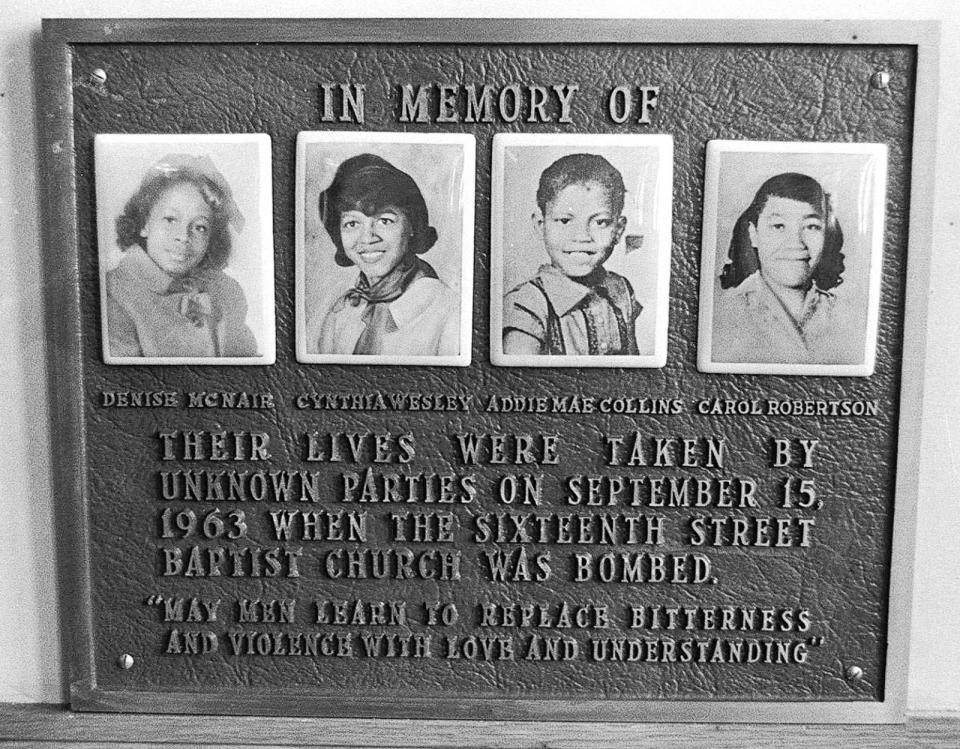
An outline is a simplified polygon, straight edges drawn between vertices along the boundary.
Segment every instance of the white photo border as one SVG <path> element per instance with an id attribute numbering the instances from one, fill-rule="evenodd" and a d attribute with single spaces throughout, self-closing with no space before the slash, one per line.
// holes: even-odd
<path id="1" fill-rule="evenodd" d="M 259 239 L 260 256 L 259 273 L 260 281 L 261 327 L 254 332 L 261 355 L 249 357 L 188 357 L 112 356 L 109 350 L 106 277 L 104 263 L 107 253 L 101 229 L 106 218 L 100 214 L 99 197 L 98 206 L 97 237 L 101 324 L 101 347 L 104 362 L 109 365 L 189 365 L 222 366 L 271 365 L 275 363 L 276 343 L 273 223 L 271 137 L 264 133 L 181 134 L 97 134 L 94 139 L 95 165 L 95 196 L 103 195 L 103 181 L 109 178 L 101 167 L 101 150 L 116 145 L 143 143 L 151 145 L 168 145 L 181 148 L 202 147 L 207 144 L 254 144 L 257 148 L 257 172 L 260 177 L 256 207 L 260 229 Z"/>
<path id="2" fill-rule="evenodd" d="M 669 315 L 669 295 L 672 235 L 673 183 L 673 136 L 669 134 L 543 134 L 498 133 L 494 135 L 491 174 L 490 297 L 490 356 L 492 364 L 503 367 L 662 368 L 666 365 Z M 660 193 L 654 220 L 660 245 L 656 248 L 656 290 L 654 302 L 657 315 L 654 333 L 654 350 L 652 354 L 628 355 L 529 355 L 507 354 L 503 353 L 503 282 L 504 272 L 503 253 L 504 209 L 504 155 L 507 148 L 518 146 L 601 147 L 609 146 L 655 148 L 657 152 L 657 188 Z"/>
<path id="3" fill-rule="evenodd" d="M 873 375 L 876 356 L 884 242 L 888 154 L 887 145 L 880 143 L 711 140 L 707 142 L 701 254 L 697 357 L 697 365 L 700 372 L 775 375 L 851 376 L 866 377 Z M 877 158 L 873 191 L 866 208 L 871 212 L 870 260 L 867 314 L 862 364 L 821 364 L 764 362 L 760 363 L 716 362 L 712 359 L 714 303 L 714 294 L 717 269 L 718 215 L 721 175 L 720 162 L 722 154 L 732 152 L 770 154 L 863 155 Z"/>
<path id="4" fill-rule="evenodd" d="M 473 134 L 417 133 L 382 131 L 300 131 L 297 136 L 295 206 L 295 322 L 296 360 L 301 363 L 312 364 L 447 366 L 465 367 L 470 365 L 472 356 L 474 232 L 476 164 L 476 138 Z M 315 143 L 363 143 L 417 145 L 460 145 L 463 157 L 460 198 L 462 207 L 460 276 L 460 308 L 459 353 L 454 355 L 369 355 L 308 353 L 307 348 L 307 319 L 305 294 L 306 254 L 305 198 L 306 190 L 306 153 L 308 145 Z"/>

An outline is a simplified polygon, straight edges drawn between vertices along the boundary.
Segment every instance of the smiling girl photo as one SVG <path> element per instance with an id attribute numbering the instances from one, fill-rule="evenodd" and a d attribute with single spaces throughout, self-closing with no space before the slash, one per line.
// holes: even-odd
<path id="1" fill-rule="evenodd" d="M 491 357 L 494 364 L 502 366 L 609 367 L 662 367 L 666 360 L 672 193 L 672 138 L 667 135 L 535 135 L 502 133 L 494 136 L 492 197 L 491 268 Z"/>
<path id="2" fill-rule="evenodd" d="M 470 309 L 472 260 L 473 140 L 471 136 L 417 136 L 384 133 L 301 133 L 298 142 L 298 360 L 315 363 L 465 365 L 470 359 Z"/>
<path id="3" fill-rule="evenodd" d="M 872 370 L 882 238 L 885 147 L 871 144 L 805 144 L 714 141 L 709 144 L 701 285 L 700 369 L 707 371 L 831 374 L 869 374 Z"/>

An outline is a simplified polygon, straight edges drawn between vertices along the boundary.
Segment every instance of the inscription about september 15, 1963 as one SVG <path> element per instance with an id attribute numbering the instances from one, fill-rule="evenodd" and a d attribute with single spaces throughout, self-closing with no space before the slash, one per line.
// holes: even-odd
<path id="1" fill-rule="evenodd" d="M 164 654 L 193 657 L 225 651 L 230 657 L 434 658 L 485 661 L 567 661 L 801 665 L 824 640 L 809 609 L 789 602 L 664 605 L 630 594 L 598 598 L 577 584 L 721 585 L 723 560 L 713 557 L 718 548 L 805 549 L 816 543 L 817 511 L 824 507 L 812 471 L 828 449 L 820 440 L 770 436 L 754 446 L 768 467 L 761 481 L 736 471 L 737 456 L 723 437 L 684 437 L 599 433 L 593 450 L 603 458 L 596 474 L 567 474 L 561 468 L 576 447 L 557 434 L 459 433 L 424 440 L 413 433 L 309 432 L 295 436 L 285 451 L 301 459 L 287 468 L 276 468 L 277 436 L 265 431 L 160 430 L 155 436 L 159 578 L 302 578 L 321 581 L 481 581 L 476 600 L 417 599 L 395 584 L 390 600 L 365 599 L 355 584 L 350 598 L 215 597 L 154 594 L 146 602 L 157 608 L 164 625 L 156 643 Z M 690 407 L 702 414 L 794 413 L 876 414 L 876 403 L 703 400 L 545 397 L 528 399 L 489 397 L 484 410 L 678 414 Z M 473 396 L 370 393 L 332 397 L 311 393 L 296 397 L 299 407 L 382 408 L 470 411 Z M 101 392 L 101 404 L 118 407 L 157 403 L 195 407 L 274 408 L 272 395 L 258 393 Z M 506 596 L 482 583 L 518 583 L 518 591 L 551 589 L 551 580 L 563 580 L 562 596 Z M 453 472 L 422 471 L 418 463 L 432 456 L 457 469 Z M 267 544 L 248 546 L 251 522 L 265 524 Z M 473 625 L 467 632 L 453 628 L 462 620 Z"/>
<path id="2" fill-rule="evenodd" d="M 106 41 L 71 46 L 76 174 L 89 609 L 96 688 L 114 694 L 229 694 L 248 699 L 238 709 L 283 712 L 291 694 L 317 700 L 295 711 L 382 714 L 390 700 L 417 699 L 425 717 L 469 699 L 883 701 L 904 301 L 912 91 L 879 92 L 863 84 L 880 62 L 896 81 L 913 81 L 916 49 L 905 46 L 626 44 L 128 44 Z M 745 367 L 714 338 L 713 371 L 697 362 L 724 307 L 793 285 L 803 313 L 771 338 L 802 352 L 797 365 L 748 353 Z M 170 353 L 127 293 L 146 268 L 181 329 L 172 338 L 185 350 L 209 330 L 201 354 Z M 199 215 L 174 250 L 162 249 L 147 185 L 173 173 L 180 181 L 151 201 Z M 426 356 L 400 334 L 418 287 L 424 304 L 455 300 L 417 326 L 440 342 Z M 802 348 L 843 311 L 859 326 L 840 354 Z M 785 262 L 773 247 L 772 205 L 789 220 L 802 208 L 801 242 Z M 233 239 L 215 268 L 192 258 L 211 251 L 219 232 Z M 591 211 L 576 249 L 563 244 L 585 205 Z M 828 283 L 812 272 L 822 254 L 833 264 Z M 729 264 L 749 279 L 721 289 Z M 707 144 L 714 141 L 720 177 L 710 176 Z M 714 207 L 704 208 L 711 183 L 720 185 Z M 702 301 L 703 276 L 719 311 Z M 741 267 L 739 234 L 754 266 Z"/>

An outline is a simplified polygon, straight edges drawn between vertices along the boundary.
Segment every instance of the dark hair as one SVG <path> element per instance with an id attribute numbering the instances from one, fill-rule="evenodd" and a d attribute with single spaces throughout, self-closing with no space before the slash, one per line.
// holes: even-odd
<path id="1" fill-rule="evenodd" d="M 599 155 L 583 153 L 565 155 L 554 162 L 544 170 L 540 177 L 536 198 L 541 213 L 545 213 L 548 203 L 552 202 L 563 189 L 574 184 L 585 185 L 595 183 L 605 190 L 610 200 L 613 213 L 618 216 L 623 209 L 626 190 L 621 173 L 606 159 Z"/>
<path id="2" fill-rule="evenodd" d="M 406 249 L 420 255 L 430 249 L 437 241 L 437 230 L 429 224 L 428 210 L 421 191 L 411 176 L 375 154 L 362 154 L 347 159 L 340 164 L 329 187 L 319 196 L 319 214 L 326 230 L 336 247 L 335 260 L 339 266 L 349 266 L 353 264 L 344 251 L 340 229 L 341 214 L 355 209 L 370 217 L 389 208 L 400 211 L 411 227 L 411 236 Z"/>
<path id="3" fill-rule="evenodd" d="M 728 289 L 737 286 L 760 268 L 758 252 L 750 240 L 749 229 L 750 224 L 756 227 L 759 216 L 770 197 L 786 198 L 811 205 L 824 218 L 824 245 L 820 260 L 813 273 L 813 280 L 821 290 L 828 290 L 841 284 L 844 269 L 843 232 L 833 213 L 830 196 L 814 178 L 798 173 L 783 173 L 770 178 L 761 185 L 752 202 L 736 222 L 732 235 L 728 253 L 728 260 L 720 277 L 721 288 Z"/>
<path id="4" fill-rule="evenodd" d="M 165 171 L 152 170 L 144 180 L 137 191 L 127 202 L 122 213 L 116 220 L 117 243 L 123 251 L 135 245 L 146 249 L 141 233 L 147 222 L 153 207 L 165 191 L 180 184 L 190 184 L 196 187 L 211 210 L 210 232 L 207 250 L 198 267 L 206 269 L 221 270 L 227 265 L 232 246 L 229 228 L 229 217 L 226 207 L 228 199 L 221 188 L 208 178 L 191 170 L 181 169 L 169 169 Z"/>

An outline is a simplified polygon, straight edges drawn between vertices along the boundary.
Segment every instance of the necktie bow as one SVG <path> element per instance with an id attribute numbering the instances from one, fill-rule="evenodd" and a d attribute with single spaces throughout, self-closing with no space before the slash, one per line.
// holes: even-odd
<path id="1" fill-rule="evenodd" d="M 214 306 L 210 294 L 203 290 L 199 282 L 192 278 L 186 278 L 171 288 L 171 292 L 180 293 L 179 312 L 190 320 L 194 326 L 200 328 L 207 324 L 214 312 Z"/>

